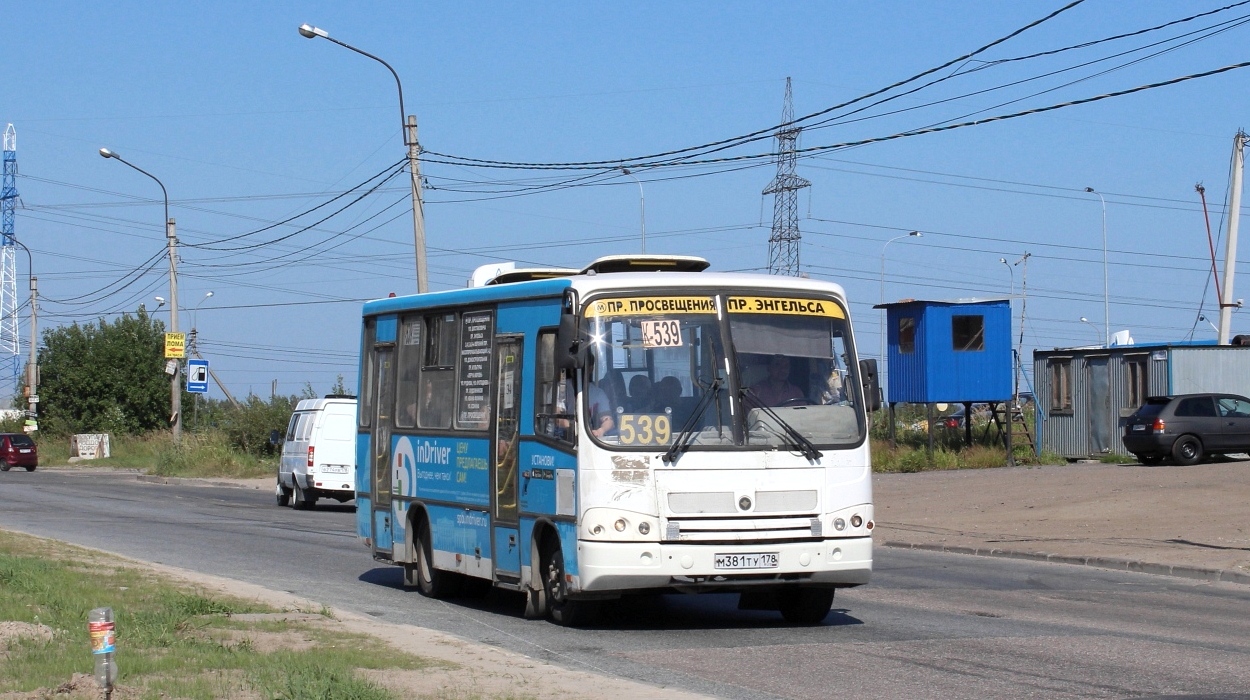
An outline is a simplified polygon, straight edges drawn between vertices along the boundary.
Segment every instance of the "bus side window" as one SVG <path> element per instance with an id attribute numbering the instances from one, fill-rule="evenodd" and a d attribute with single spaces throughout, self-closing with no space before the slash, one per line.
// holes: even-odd
<path id="1" fill-rule="evenodd" d="M 420 390 L 418 414 L 418 423 L 421 428 L 450 428 L 454 408 L 455 390 L 456 345 L 458 324 L 456 313 L 440 313 L 425 317 L 424 361 L 420 376 Z"/>
<path id="2" fill-rule="evenodd" d="M 419 376 L 423 357 L 422 337 L 423 319 L 419 316 L 412 316 L 403 319 L 399 345 L 396 402 L 394 415 L 396 426 L 402 428 L 412 428 L 416 426 L 418 403 Z"/>
<path id="3" fill-rule="evenodd" d="M 360 374 L 358 422 L 360 427 L 367 428 L 371 426 L 373 411 L 373 396 L 376 386 L 374 351 L 376 320 L 371 318 L 366 321 L 361 349 L 361 370 Z M 289 435 L 288 440 L 293 439 Z"/>
<path id="4" fill-rule="evenodd" d="M 573 386 L 563 371 L 557 372 L 555 366 L 555 329 L 541 330 L 537 338 L 535 409 L 535 434 L 563 441 L 572 444 L 576 433 Z"/>

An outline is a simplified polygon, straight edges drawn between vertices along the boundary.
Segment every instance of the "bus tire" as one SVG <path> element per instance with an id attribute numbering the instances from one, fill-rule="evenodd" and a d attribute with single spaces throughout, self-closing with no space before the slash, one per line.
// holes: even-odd
<path id="1" fill-rule="evenodd" d="M 422 595 L 434 599 L 444 599 L 452 597 L 456 592 L 457 579 L 454 573 L 439 570 L 432 565 L 432 545 L 429 525 L 423 517 L 418 520 L 417 537 L 417 560 L 416 564 L 417 588 Z"/>
<path id="2" fill-rule="evenodd" d="M 576 627 L 586 624 L 594 615 L 593 602 L 573 600 L 569 596 L 563 554 L 558 539 L 552 537 L 546 543 L 542 558 L 542 576 L 545 596 L 550 616 L 553 621 L 561 626 Z"/>
<path id="3" fill-rule="evenodd" d="M 793 624 L 814 625 L 821 623 L 827 616 L 831 609 L 836 589 L 808 588 L 797 587 L 790 590 L 781 591 L 778 595 L 779 609 L 783 618 L 788 622 Z"/>

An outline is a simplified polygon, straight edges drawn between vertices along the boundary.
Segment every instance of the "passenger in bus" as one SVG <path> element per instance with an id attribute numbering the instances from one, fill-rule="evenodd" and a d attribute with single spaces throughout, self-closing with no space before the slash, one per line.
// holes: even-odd
<path id="1" fill-rule="evenodd" d="M 592 382 L 587 384 L 588 389 L 589 427 L 592 434 L 596 437 L 601 439 L 607 435 L 615 432 L 615 423 L 610 403 L 607 395 L 597 383 Z"/>
<path id="2" fill-rule="evenodd" d="M 790 382 L 790 359 L 783 355 L 778 354 L 772 356 L 769 361 L 767 377 L 751 386 L 750 390 L 756 399 L 765 406 L 777 407 L 789 404 L 806 403 L 803 391 L 797 386 Z"/>
<path id="3" fill-rule="evenodd" d="M 662 413 L 667 409 L 676 409 L 677 405 L 682 393 L 682 383 L 676 376 L 666 376 L 653 386 L 653 400 L 651 406 L 651 412 Z"/>
<path id="4" fill-rule="evenodd" d="M 640 413 L 649 410 L 653 399 L 652 392 L 653 387 L 651 381 L 645 374 L 636 374 L 629 380 L 629 399 L 627 403 L 627 409 L 631 412 Z"/>

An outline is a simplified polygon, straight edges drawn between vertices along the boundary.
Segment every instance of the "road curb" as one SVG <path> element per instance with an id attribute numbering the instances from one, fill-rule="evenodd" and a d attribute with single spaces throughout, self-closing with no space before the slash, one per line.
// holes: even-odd
<path id="1" fill-rule="evenodd" d="M 1250 574 L 1228 570 L 1164 564 L 1112 557 L 1100 557 L 1011 550 L 990 547 L 952 546 L 936 544 L 912 543 L 897 541 L 886 541 L 883 546 L 895 548 L 995 557 L 1088 566 L 1100 568 L 1200 580 L 1250 585 Z"/>
<path id="2" fill-rule="evenodd" d="M 225 481 L 216 481 L 208 478 L 194 477 L 172 477 L 137 474 L 134 479 L 141 482 L 165 485 L 178 484 L 185 485 L 238 488 L 256 490 L 261 490 L 260 487 L 251 485 Z"/>

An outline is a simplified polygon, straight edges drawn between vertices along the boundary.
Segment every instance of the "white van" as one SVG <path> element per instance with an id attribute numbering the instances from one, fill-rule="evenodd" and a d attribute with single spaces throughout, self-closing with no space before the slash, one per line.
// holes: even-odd
<path id="1" fill-rule="evenodd" d="M 355 456 L 357 400 L 350 396 L 330 395 L 325 398 L 301 400 L 292 415 L 285 435 L 276 487 L 276 501 L 279 506 L 290 505 L 297 509 L 313 508 L 319 498 L 332 498 L 342 503 L 355 498 Z"/>

